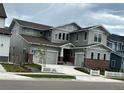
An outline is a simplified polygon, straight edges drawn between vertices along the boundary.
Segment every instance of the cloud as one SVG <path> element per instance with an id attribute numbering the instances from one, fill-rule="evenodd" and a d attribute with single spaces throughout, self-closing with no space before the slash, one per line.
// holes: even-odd
<path id="1" fill-rule="evenodd" d="M 87 4 L 83 3 L 77 4 L 65 4 L 67 3 L 55 4 L 54 3 L 52 4 L 16 4 L 10 5 L 12 4 L 5 4 L 8 16 L 7 20 L 6 25 L 9 25 L 11 21 L 13 18 L 17 18 L 30 21 L 39 23 L 43 24 L 47 24 L 53 26 L 57 26 L 72 22 L 76 22 L 77 23 L 81 26 L 83 27 L 95 25 L 103 25 L 112 33 L 121 34 L 124 30 L 123 23 L 124 25 L 124 19 L 123 15 L 124 15 L 122 10 L 123 8 L 122 4 L 121 7 L 117 4 L 102 4 L 102 7 L 101 4 Z"/>

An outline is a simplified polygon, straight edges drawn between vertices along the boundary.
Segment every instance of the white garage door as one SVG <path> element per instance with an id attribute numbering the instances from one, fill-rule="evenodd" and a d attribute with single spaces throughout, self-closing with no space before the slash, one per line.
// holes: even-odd
<path id="1" fill-rule="evenodd" d="M 75 66 L 77 66 L 81 67 L 84 62 L 84 53 L 80 52 L 82 53 L 79 52 L 77 53 L 75 53 Z"/>
<path id="2" fill-rule="evenodd" d="M 57 64 L 58 58 L 58 52 L 56 51 L 48 51 L 46 54 L 46 64 Z"/>
<path id="3" fill-rule="evenodd" d="M 47 50 L 46 55 L 46 64 L 57 64 L 58 58 L 58 52 L 56 51 Z M 39 57 L 34 54 L 33 57 L 33 62 L 36 63 L 41 63 L 43 62 L 39 62 Z"/>

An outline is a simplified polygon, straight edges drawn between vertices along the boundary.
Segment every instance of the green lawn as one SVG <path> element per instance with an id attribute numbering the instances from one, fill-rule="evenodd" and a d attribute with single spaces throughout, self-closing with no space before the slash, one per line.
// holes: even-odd
<path id="1" fill-rule="evenodd" d="M 34 78 L 53 78 L 66 79 L 76 79 L 75 76 L 63 75 L 55 75 L 43 74 L 18 74 L 20 75 Z"/>
<path id="2" fill-rule="evenodd" d="M 8 64 L 1 64 L 6 70 L 8 72 L 30 72 L 30 71 L 18 65 Z"/>
<path id="3" fill-rule="evenodd" d="M 124 77 L 114 77 L 112 78 L 109 79 L 121 80 L 124 81 Z"/>
<path id="4" fill-rule="evenodd" d="M 34 63 L 30 64 L 25 64 L 22 66 L 26 67 L 30 67 L 36 69 L 41 70 L 41 65 L 33 64 Z"/>

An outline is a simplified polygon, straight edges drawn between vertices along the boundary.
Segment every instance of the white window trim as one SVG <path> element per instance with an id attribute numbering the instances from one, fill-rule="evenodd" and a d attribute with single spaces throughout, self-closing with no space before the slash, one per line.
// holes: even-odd
<path id="1" fill-rule="evenodd" d="M 100 43 L 102 42 L 102 34 L 100 33 L 95 33 L 94 35 L 94 39 L 96 34 L 97 38 L 97 41 L 93 40 L 95 41 L 93 42 Z M 99 35 L 101 35 L 101 42 L 98 41 Z"/>

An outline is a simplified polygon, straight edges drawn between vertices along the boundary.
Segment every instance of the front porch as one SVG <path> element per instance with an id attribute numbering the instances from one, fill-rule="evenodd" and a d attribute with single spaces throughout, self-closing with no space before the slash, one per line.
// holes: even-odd
<path id="1" fill-rule="evenodd" d="M 63 50 L 62 49 L 58 58 L 58 64 L 70 65 L 74 65 L 75 56 L 72 50 L 70 49 L 63 49 Z M 63 51 L 63 53 L 61 52 Z"/>

